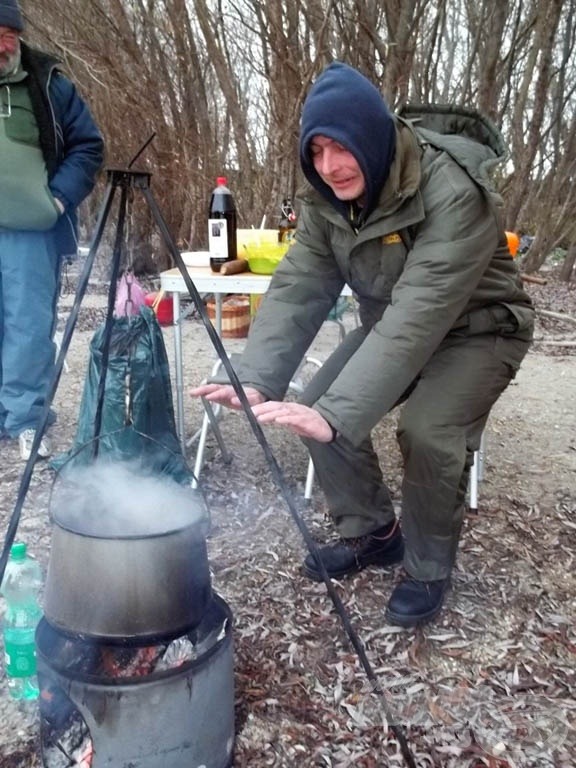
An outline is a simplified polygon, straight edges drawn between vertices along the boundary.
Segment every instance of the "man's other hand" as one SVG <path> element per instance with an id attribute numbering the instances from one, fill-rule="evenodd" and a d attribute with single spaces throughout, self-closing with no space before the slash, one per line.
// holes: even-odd
<path id="1" fill-rule="evenodd" d="M 192 397 L 202 397 L 211 402 L 215 402 L 227 407 L 238 410 L 242 407 L 239 399 L 232 385 L 224 385 L 215 383 L 201 385 L 192 389 L 190 393 Z M 243 390 L 250 406 L 254 406 L 266 402 L 266 397 L 257 390 L 248 386 Z"/>

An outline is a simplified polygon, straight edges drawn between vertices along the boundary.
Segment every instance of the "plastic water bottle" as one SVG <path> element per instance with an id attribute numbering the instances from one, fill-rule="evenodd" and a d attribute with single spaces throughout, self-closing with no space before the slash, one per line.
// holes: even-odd
<path id="1" fill-rule="evenodd" d="M 42 572 L 38 562 L 27 555 L 27 547 L 25 543 L 15 543 L 12 547 L 2 583 L 1 592 L 5 600 L 5 615 L 3 629 L 6 671 L 10 697 L 19 700 L 28 700 L 37 699 L 39 692 L 36 671 L 36 658 L 35 631 L 42 614 L 38 599 L 42 583 Z"/>
<path id="2" fill-rule="evenodd" d="M 237 221 L 235 203 L 232 195 L 227 186 L 227 178 L 218 176 L 216 188 L 212 192 L 209 208 L 208 234 L 210 257 L 210 264 L 212 271 L 219 272 L 223 263 L 237 259 Z"/>

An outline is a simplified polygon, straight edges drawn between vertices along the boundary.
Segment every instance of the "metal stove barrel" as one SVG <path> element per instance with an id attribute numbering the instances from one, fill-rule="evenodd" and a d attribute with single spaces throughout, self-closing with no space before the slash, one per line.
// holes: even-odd
<path id="1" fill-rule="evenodd" d="M 94 768 L 159 768 L 186 768 L 203 765 L 207 768 L 227 768 L 231 765 L 234 740 L 234 707 L 232 613 L 220 596 L 214 595 L 200 624 L 189 636 L 196 650 L 195 657 L 179 663 L 176 656 L 159 670 L 151 666 L 141 675 L 132 668 L 130 677 L 116 677 L 102 661 L 111 646 L 62 634 L 45 620 L 40 623 L 37 633 L 38 671 L 40 690 L 41 736 L 42 761 L 45 768 L 61 768 L 64 753 L 76 764 Z M 122 646 L 123 651 L 136 655 L 152 651 L 161 660 L 173 645 L 169 643 L 161 651 L 144 646 Z"/>

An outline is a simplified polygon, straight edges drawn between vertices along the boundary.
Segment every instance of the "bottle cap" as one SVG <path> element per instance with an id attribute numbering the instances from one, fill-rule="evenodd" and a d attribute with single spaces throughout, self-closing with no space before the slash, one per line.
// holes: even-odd
<path id="1" fill-rule="evenodd" d="M 216 182 L 218 187 L 219 186 L 226 186 L 227 184 L 227 177 L 222 176 L 218 176 Z"/>
<path id="2" fill-rule="evenodd" d="M 18 542 L 13 544 L 10 550 L 10 555 L 11 559 L 19 561 L 26 559 L 27 547 L 26 543 L 22 542 Z"/>

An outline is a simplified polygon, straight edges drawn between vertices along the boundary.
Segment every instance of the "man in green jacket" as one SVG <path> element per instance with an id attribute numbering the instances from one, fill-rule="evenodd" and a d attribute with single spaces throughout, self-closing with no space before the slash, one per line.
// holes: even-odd
<path id="1" fill-rule="evenodd" d="M 469 469 L 491 408 L 515 374 L 532 338 L 534 312 L 510 256 L 500 215 L 501 202 L 488 183 L 487 170 L 504 155 L 502 137 L 490 123 L 469 110 L 432 109 L 408 112 L 402 117 L 392 115 L 377 89 L 357 71 L 342 63 L 332 63 L 315 82 L 306 99 L 302 115 L 300 161 L 309 186 L 302 195 L 296 239 L 276 272 L 254 323 L 237 373 L 259 422 L 280 424 L 301 436 L 308 448 L 341 541 L 318 550 L 329 576 L 337 579 L 370 565 L 389 566 L 403 560 L 404 575 L 392 592 L 385 615 L 392 622 L 407 627 L 433 620 L 441 609 L 455 558 L 463 518 Z M 358 300 L 361 326 L 351 332 L 317 374 L 298 403 L 282 402 L 289 381 L 346 283 Z M 403 404 L 397 434 L 404 461 L 401 530 L 370 437 L 371 429 L 399 403 Z M 212 384 L 197 388 L 191 393 L 236 408 L 240 405 L 231 386 Z M 315 559 L 308 555 L 303 566 L 309 578 L 321 578 Z"/>

